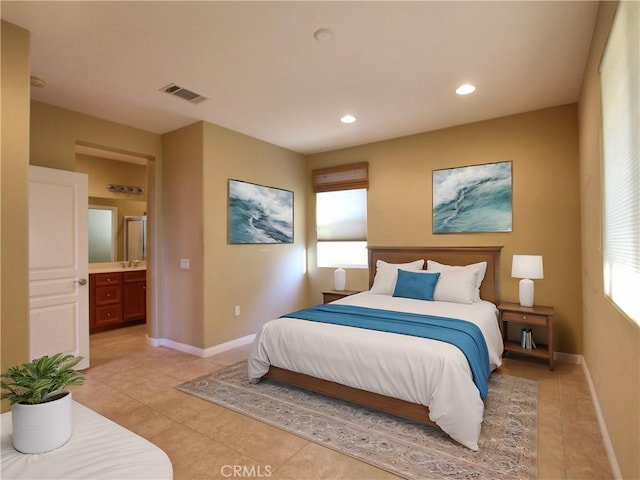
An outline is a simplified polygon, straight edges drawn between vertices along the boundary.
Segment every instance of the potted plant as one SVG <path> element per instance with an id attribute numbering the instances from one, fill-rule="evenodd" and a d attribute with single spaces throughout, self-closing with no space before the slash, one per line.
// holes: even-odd
<path id="1" fill-rule="evenodd" d="M 12 440 L 15 449 L 24 453 L 39 453 L 55 449 L 67 442 L 72 433 L 72 395 L 66 386 L 84 384 L 84 376 L 73 369 L 83 358 L 68 354 L 59 353 L 50 357 L 45 356 L 11 368 L 0 376 L 2 392 L 1 399 L 9 399 L 12 411 Z"/>

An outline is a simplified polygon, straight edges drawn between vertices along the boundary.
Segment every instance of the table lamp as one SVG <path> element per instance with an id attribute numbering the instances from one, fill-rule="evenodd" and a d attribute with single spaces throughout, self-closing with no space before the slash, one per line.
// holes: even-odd
<path id="1" fill-rule="evenodd" d="M 543 279 L 543 261 L 541 255 L 513 255 L 512 268 L 511 276 L 514 278 L 520 278 L 519 289 L 519 298 L 521 306 L 530 307 L 534 305 L 534 283 L 532 279 Z"/>

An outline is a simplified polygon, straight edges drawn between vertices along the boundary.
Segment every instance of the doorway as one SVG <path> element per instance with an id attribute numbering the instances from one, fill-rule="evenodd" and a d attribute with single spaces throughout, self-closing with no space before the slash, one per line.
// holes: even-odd
<path id="1" fill-rule="evenodd" d="M 105 272 L 111 267 L 125 275 L 132 277 L 132 272 L 125 273 L 134 266 L 138 277 L 146 281 L 143 305 L 151 306 L 156 297 L 153 267 L 156 263 L 154 257 L 147 254 L 154 255 L 154 249 L 148 249 L 149 244 L 154 240 L 154 205 L 148 200 L 154 197 L 155 161 L 154 157 L 100 146 L 77 142 L 76 147 L 76 171 L 86 173 L 89 181 L 89 203 L 99 208 L 108 209 L 117 212 L 115 222 L 116 226 L 112 236 L 112 261 L 89 263 L 90 277 L 92 272 Z M 126 221 L 128 217 L 145 218 L 144 244 L 139 251 L 144 257 L 134 259 L 127 255 L 126 235 L 125 231 Z M 155 308 L 146 308 L 146 322 L 148 332 L 156 331 Z M 130 318 L 126 310 L 122 310 L 122 318 Z M 96 305 L 90 306 L 93 310 L 95 319 Z M 140 272 L 141 268 L 145 268 L 147 272 Z M 125 287 L 123 279 L 123 295 Z"/>

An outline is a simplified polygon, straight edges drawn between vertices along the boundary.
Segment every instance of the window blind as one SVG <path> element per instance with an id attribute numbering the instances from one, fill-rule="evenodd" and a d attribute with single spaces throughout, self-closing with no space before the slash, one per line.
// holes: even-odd
<path id="1" fill-rule="evenodd" d="M 604 190 L 603 226 L 605 291 L 618 306 L 633 319 L 640 322 L 640 307 L 636 297 L 640 289 L 640 150 L 639 146 L 640 124 L 640 3 L 633 1 L 621 1 L 618 7 L 600 67 L 601 85 Z"/>
<path id="2" fill-rule="evenodd" d="M 315 193 L 321 192 L 357 189 L 368 189 L 369 184 L 368 177 L 368 162 L 357 163 L 337 166 L 312 170 L 312 186 Z"/>
<path id="3" fill-rule="evenodd" d="M 366 241 L 367 215 L 367 197 L 365 189 L 356 189 L 331 192 L 320 192 L 316 194 L 316 224 L 318 241 Z"/>

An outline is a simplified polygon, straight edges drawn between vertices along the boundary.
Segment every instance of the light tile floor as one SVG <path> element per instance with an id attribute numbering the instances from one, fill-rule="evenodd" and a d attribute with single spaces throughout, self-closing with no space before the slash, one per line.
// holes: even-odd
<path id="1" fill-rule="evenodd" d="M 175 385 L 247 358 L 248 346 L 204 359 L 162 347 L 150 347 L 146 341 L 146 327 L 142 325 L 91 335 L 91 367 L 85 371 L 86 383 L 73 389 L 74 399 L 156 444 L 168 454 L 173 464 L 175 480 L 192 480 L 226 478 L 259 478 L 300 480 L 343 479 L 363 480 L 395 479 L 399 478 L 372 466 L 174 389 Z M 506 358 L 500 372 L 539 381 L 538 457 L 538 479 L 608 479 L 612 477 L 587 384 L 581 366 L 559 362 L 555 372 L 550 372 L 545 364 Z"/>

